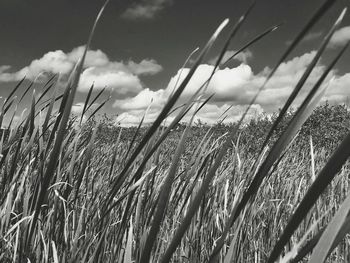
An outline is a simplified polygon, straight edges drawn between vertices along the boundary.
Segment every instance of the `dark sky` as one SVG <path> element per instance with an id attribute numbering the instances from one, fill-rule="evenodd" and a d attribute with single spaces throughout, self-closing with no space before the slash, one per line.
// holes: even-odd
<path id="1" fill-rule="evenodd" d="M 144 86 L 154 90 L 166 88 L 171 77 L 174 76 L 185 60 L 188 54 L 197 46 L 202 47 L 218 25 L 225 18 L 230 18 L 235 22 L 246 9 L 251 1 L 244 0 L 183 0 L 119 1 L 112 0 L 98 26 L 96 34 L 93 40 L 92 49 L 100 49 L 107 55 L 111 61 L 125 61 L 132 60 L 138 63 L 144 59 L 153 59 L 164 69 L 158 74 L 140 77 Z M 2 0 L 0 4 L 0 65 L 8 65 L 12 67 L 10 71 L 16 71 L 28 65 L 34 60 L 40 58 L 49 51 L 61 50 L 66 53 L 85 43 L 91 26 L 99 9 L 104 1 L 98 0 Z M 298 33 L 309 18 L 324 1 L 320 0 L 259 0 L 247 22 L 231 45 L 230 49 L 235 50 L 256 35 L 271 26 L 283 22 L 285 25 L 249 50 L 254 54 L 249 64 L 255 74 L 267 66 L 271 67 L 286 48 L 288 42 Z M 301 55 L 317 48 L 323 35 L 331 26 L 343 7 L 347 5 L 349 1 L 339 0 L 334 6 L 313 29 L 309 41 L 304 41 L 291 57 Z M 125 18 L 125 9 L 137 6 L 153 7 L 151 17 Z M 349 52 L 336 67 L 342 72 L 348 73 Z M 0 82 L 0 96 L 5 96 L 9 88 L 13 86 L 13 82 Z M 326 62 L 329 57 L 334 56 L 336 49 L 329 49 L 324 57 Z M 343 23 L 344 27 L 350 24 L 350 16 L 346 15 Z M 212 58 L 216 56 L 214 48 Z M 223 43 L 219 41 L 217 46 Z"/>

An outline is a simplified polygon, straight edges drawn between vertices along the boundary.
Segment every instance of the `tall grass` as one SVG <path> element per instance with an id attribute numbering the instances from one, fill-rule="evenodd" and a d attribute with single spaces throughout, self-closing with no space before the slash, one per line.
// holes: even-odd
<path id="1" fill-rule="evenodd" d="M 94 86 L 89 89 L 81 116 L 72 117 L 71 110 L 86 56 L 99 20 L 109 1 L 107 1 L 96 18 L 83 55 L 73 70 L 62 94 L 58 94 L 59 79 L 55 75 L 45 83 L 39 93 L 33 91 L 30 109 L 20 120 L 15 120 L 15 101 L 20 101 L 31 92 L 33 82 L 26 87 L 25 78 L 11 91 L 0 110 L 0 124 L 5 118 L 10 119 L 8 128 L 1 130 L 0 151 L 0 262 L 251 262 L 275 262 L 280 258 L 281 262 L 296 262 L 300 260 L 348 262 L 349 244 L 344 242 L 349 229 L 348 165 L 350 134 L 335 149 L 314 147 L 312 139 L 304 150 L 296 150 L 300 145 L 295 139 L 325 91 L 332 83 L 324 83 L 329 73 L 341 58 L 349 45 L 343 47 L 326 68 L 297 110 L 287 119 L 292 104 L 324 52 L 333 34 L 339 27 L 346 12 L 345 8 L 326 34 L 317 52 L 282 109 L 271 124 L 260 147 L 252 155 L 249 145 L 240 142 L 240 137 L 247 112 L 282 63 L 293 51 L 310 30 L 336 2 L 327 0 L 315 13 L 286 50 L 252 100 L 239 122 L 223 135 L 215 136 L 215 128 L 208 129 L 197 139 L 191 126 L 194 117 L 213 96 L 204 97 L 207 86 L 218 69 L 230 61 L 221 61 L 236 35 L 244 25 L 254 5 L 235 23 L 225 19 L 204 46 L 189 73 L 176 87 L 156 119 L 145 131 L 142 127 L 142 121 L 128 140 L 123 138 L 132 129 L 119 129 L 115 139 L 104 143 L 98 137 L 104 124 L 94 121 L 94 116 L 108 100 L 102 101 L 96 109 L 91 111 L 91 106 L 101 98 L 103 90 L 93 97 Z M 208 80 L 182 105 L 178 105 L 178 100 L 200 64 L 204 62 L 220 34 L 228 27 L 230 31 Z M 194 109 L 190 121 L 177 140 L 170 140 L 174 130 L 190 109 Z M 277 30 L 278 26 L 273 26 L 246 43 L 235 55 Z M 176 114 L 169 126 L 163 125 L 169 114 Z M 168 142 L 175 142 L 174 153 Z"/>

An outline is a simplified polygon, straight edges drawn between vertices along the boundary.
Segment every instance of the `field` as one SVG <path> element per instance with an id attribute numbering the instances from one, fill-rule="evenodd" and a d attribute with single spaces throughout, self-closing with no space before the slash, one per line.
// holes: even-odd
<path id="1" fill-rule="evenodd" d="M 231 40 L 249 15 L 250 10 L 232 25 L 225 20 L 205 45 L 187 76 L 170 97 L 153 123 L 127 128 L 118 126 L 107 116 L 99 116 L 97 111 L 103 108 L 104 102 L 95 110 L 91 107 L 102 96 L 91 88 L 86 98 L 81 116 L 72 116 L 71 111 L 86 53 L 92 40 L 102 9 L 91 31 L 84 55 L 75 67 L 61 94 L 56 75 L 44 83 L 39 93 L 33 93 L 28 112 L 18 119 L 13 107 L 32 91 L 22 80 L 10 93 L 1 108 L 0 123 L 7 123 L 7 128 L 1 129 L 0 154 L 0 262 L 277 262 L 349 262 L 350 200 L 349 192 L 350 114 L 347 105 L 319 104 L 327 86 L 322 83 L 349 46 L 342 47 L 299 106 L 292 110 L 293 103 L 341 22 L 346 10 L 342 12 L 322 42 L 314 58 L 283 107 L 276 114 L 260 115 L 249 121 L 244 118 L 232 124 L 218 123 L 212 127 L 194 120 L 194 114 L 212 98 L 201 97 L 211 76 L 185 104 L 178 105 L 178 98 L 224 28 L 231 26 L 230 35 L 218 56 L 214 71 L 222 65 L 222 59 Z M 333 1 L 328 0 L 318 10 L 292 42 L 252 101 L 251 106 L 282 62 L 294 49 L 312 27 L 331 6 Z M 242 47 L 242 51 L 277 28 L 273 27 Z M 194 113 L 188 123 L 181 121 L 192 108 Z M 163 123 L 171 113 L 174 117 L 167 126 Z"/>

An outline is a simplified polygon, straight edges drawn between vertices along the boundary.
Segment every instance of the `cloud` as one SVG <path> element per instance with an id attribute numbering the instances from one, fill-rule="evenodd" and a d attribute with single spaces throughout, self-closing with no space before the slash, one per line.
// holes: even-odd
<path id="1" fill-rule="evenodd" d="M 103 51 L 99 50 L 88 50 L 78 90 L 83 92 L 87 92 L 93 83 L 96 90 L 107 87 L 118 94 L 124 94 L 131 93 L 136 94 L 142 90 L 142 84 L 139 76 L 154 75 L 162 71 L 162 66 L 157 63 L 154 59 L 145 59 L 138 63 L 131 60 L 126 62 L 120 61 L 111 61 Z M 75 64 L 83 54 L 85 46 L 75 48 L 70 52 L 66 53 L 61 50 L 51 51 L 43 55 L 41 58 L 33 60 L 29 65 L 15 72 L 11 72 L 11 66 L 6 65 L 0 66 L 0 81 L 4 82 L 17 81 L 26 76 L 27 79 L 34 80 L 40 74 L 44 72 L 52 74 L 60 74 L 64 76 L 68 76 Z"/>
<path id="2" fill-rule="evenodd" d="M 83 71 L 80 81 L 79 85 L 78 90 L 83 91 L 87 91 L 93 83 L 96 90 L 102 89 L 103 87 L 107 87 L 111 88 L 116 91 L 118 91 L 118 94 L 136 93 L 142 90 L 142 85 L 139 78 L 137 76 L 130 74 L 126 72 L 120 71 L 115 72 L 106 70 L 101 70 L 95 67 L 91 67 Z"/>
<path id="3" fill-rule="evenodd" d="M 335 32 L 333 36 L 330 41 L 330 45 L 333 47 L 341 46 L 347 43 L 350 39 L 350 26 L 346 26 L 346 27 L 341 28 Z"/>
<path id="4" fill-rule="evenodd" d="M 249 50 L 245 51 L 243 51 L 236 55 L 233 60 L 245 63 L 246 65 L 248 61 L 249 60 L 253 58 L 253 53 Z M 222 59 L 222 62 L 225 62 L 233 56 L 237 51 L 231 50 L 228 51 L 227 50 Z M 209 64 L 214 65 L 215 65 L 216 62 L 218 58 L 218 56 L 216 56 L 216 57 L 210 60 L 209 59 Z"/>
<path id="5" fill-rule="evenodd" d="M 143 20 L 152 19 L 161 11 L 173 1 L 169 0 L 144 0 L 139 3 L 135 4 L 130 7 L 122 14 L 122 18 L 130 20 Z"/>
<path id="6" fill-rule="evenodd" d="M 241 87 L 248 83 L 253 75 L 251 67 L 245 64 L 242 64 L 237 67 L 233 68 L 227 68 L 217 71 L 211 81 L 206 91 L 208 95 L 215 93 L 215 99 L 226 98 L 231 97 L 239 91 Z M 198 68 L 194 75 L 185 89 L 182 95 L 185 98 L 189 97 L 195 93 L 200 86 L 202 86 L 209 77 L 214 68 L 212 65 L 202 64 Z M 175 85 L 178 78 L 180 78 L 179 84 L 183 81 L 189 72 L 189 68 L 185 68 L 180 75 L 180 69 L 174 77 L 172 77 L 167 87 L 167 92 L 170 93 L 173 89 Z"/>
<path id="7" fill-rule="evenodd" d="M 306 35 L 301 41 L 305 43 L 305 42 L 309 42 L 317 39 L 321 37 L 323 33 L 324 32 L 320 31 L 318 32 L 311 32 Z M 289 40 L 285 42 L 287 43 L 285 44 L 290 45 L 292 42 L 292 40 Z"/>
<path id="8" fill-rule="evenodd" d="M 306 35 L 303 40 L 306 41 L 311 41 L 316 39 L 322 36 L 323 33 L 321 31 L 319 32 L 311 32 Z"/>
<path id="9" fill-rule="evenodd" d="M 61 73 L 62 74 L 68 74 L 71 70 L 74 64 L 63 51 L 59 50 L 55 51 L 51 51 L 42 56 L 40 59 L 36 59 L 32 61 L 29 65 L 23 68 L 16 72 L 8 73 L 11 67 L 6 66 L 1 68 L 0 73 L 0 81 L 17 81 L 21 79 L 25 76 L 29 79 L 33 80 L 40 74 L 44 71 L 49 72 L 55 74 Z"/>
<path id="10" fill-rule="evenodd" d="M 195 115 L 193 122 L 195 123 L 199 121 L 208 125 L 212 125 L 220 121 L 227 124 L 237 122 L 241 117 L 243 113 L 246 109 L 246 106 L 231 106 L 227 104 L 221 106 L 214 104 L 207 104 Z M 118 117 L 116 121 L 122 126 L 128 127 L 131 126 L 137 126 L 140 122 L 143 116 L 145 115 L 144 124 L 151 124 L 157 117 L 159 113 L 159 110 L 155 108 L 152 108 L 147 112 L 143 109 L 130 110 L 122 113 Z M 251 108 L 246 116 L 246 120 L 248 120 L 256 117 L 263 112 L 263 110 L 260 105 L 254 104 Z M 192 108 L 190 112 L 183 118 L 181 122 L 189 122 L 194 112 L 195 108 Z M 166 123 L 169 124 L 175 117 L 176 112 L 166 119 Z"/>
<path id="11" fill-rule="evenodd" d="M 125 99 L 123 100 L 117 100 L 115 101 L 113 106 L 125 110 L 134 110 L 145 109 L 152 103 L 153 108 L 154 107 L 159 108 L 165 103 L 166 99 L 166 97 L 164 93 L 165 91 L 163 90 L 153 91 L 147 88 L 147 89 L 142 90 L 139 94 L 134 97 Z"/>
<path id="12" fill-rule="evenodd" d="M 144 124 L 149 124 L 153 122 L 156 118 L 158 116 L 159 112 L 158 110 L 152 109 L 145 114 L 145 110 L 141 109 L 142 110 L 132 110 L 125 112 L 122 113 L 117 117 L 116 122 L 125 127 L 133 126 L 137 126 L 140 122 L 144 115 L 146 116 L 145 117 L 144 122 Z"/>
<path id="13" fill-rule="evenodd" d="M 84 107 L 84 103 L 82 102 L 81 102 L 74 104 L 72 107 L 72 108 L 71 112 L 75 115 L 81 115 L 82 112 Z M 93 103 L 95 104 L 92 104 L 88 111 L 89 112 L 91 112 L 95 110 L 99 105 L 98 103 Z"/>
<path id="14" fill-rule="evenodd" d="M 205 93 L 206 96 L 216 93 L 209 104 L 205 106 L 197 116 L 202 122 L 213 123 L 217 121 L 217 119 L 230 104 L 234 106 L 227 114 L 227 121 L 230 122 L 237 120 L 266 79 L 271 69 L 267 67 L 260 72 L 254 73 L 252 69 L 249 65 L 243 63 L 236 67 L 221 69 L 214 76 Z M 274 76 L 268 83 L 264 90 L 259 95 L 253 108 L 254 112 L 247 114 L 251 117 L 262 112 L 272 113 L 282 107 L 316 53 L 315 51 L 311 51 L 281 64 Z M 152 100 L 152 116 L 156 117 L 160 110 L 167 100 L 172 91 L 177 80 L 180 77 L 180 83 L 185 78 L 190 69 L 184 68 L 180 76 L 180 70 L 169 81 L 167 88 L 156 91 L 147 89 L 143 89 L 138 95 L 121 100 L 117 100 L 114 105 L 119 111 L 123 112 L 124 122 L 129 122 L 129 125 L 139 119 Z M 323 100 L 328 100 L 334 102 L 345 102 L 348 98 L 350 92 L 348 88 L 350 85 L 350 73 L 342 75 L 337 75 L 337 70 L 332 70 L 323 85 L 330 84 Z M 213 69 L 213 65 L 202 64 L 198 68 L 193 77 L 185 89 L 179 100 L 179 104 L 183 102 L 191 96 L 207 79 L 210 75 Z M 302 102 L 308 92 L 316 82 L 326 68 L 321 64 L 317 64 L 301 91 L 293 105 L 294 108 Z M 152 121 L 151 116 L 148 121 Z M 188 115 L 185 120 L 189 119 Z M 329 82 L 331 78 L 333 81 Z"/>
<path id="15" fill-rule="evenodd" d="M 349 99 L 350 91 L 349 92 L 350 82 L 350 73 L 347 73 L 341 76 L 335 76 L 334 80 L 331 83 L 329 88 L 327 89 L 326 94 L 324 100 L 327 100 L 331 102 L 343 103 L 350 100 Z"/>
<path id="16" fill-rule="evenodd" d="M 71 111 L 74 115 L 78 115 L 82 113 L 84 107 L 84 103 L 83 102 L 79 102 L 81 103 L 78 103 L 72 106 L 72 110 Z"/>
<path id="17" fill-rule="evenodd" d="M 243 63 L 238 66 L 233 68 L 225 68 L 217 71 L 205 91 L 206 96 L 215 94 L 211 101 L 238 105 L 244 105 L 248 104 L 265 80 L 271 69 L 266 68 L 256 75 L 249 65 Z M 286 99 L 310 62 L 315 54 L 314 51 L 281 64 L 275 75 L 269 82 L 266 88 L 260 95 L 256 101 L 267 110 L 275 110 Z M 178 79 L 180 84 L 184 80 L 190 70 L 189 68 L 184 68 L 181 73 L 181 69 L 170 80 L 166 89 L 155 91 L 144 89 L 136 96 L 116 101 L 113 106 L 123 110 L 146 109 L 153 99 L 153 107 L 161 107 L 165 102 L 174 89 Z M 198 68 L 183 92 L 180 98 L 180 103 L 185 101 L 191 97 L 206 81 L 212 73 L 214 66 L 206 64 L 202 64 Z M 311 76 L 311 82 L 315 82 L 317 78 L 321 73 L 323 66 L 317 66 Z"/>
<path id="18" fill-rule="evenodd" d="M 219 121 L 223 121 L 223 123 L 233 123 L 239 121 L 242 115 L 246 110 L 248 106 L 235 105 L 237 106 L 230 106 L 229 104 L 225 104 L 221 106 L 214 104 L 206 104 L 198 113 L 194 118 L 194 122 L 200 121 L 207 124 L 212 125 Z M 249 119 L 256 118 L 260 114 L 264 112 L 261 106 L 257 104 L 251 105 L 251 107 L 246 116 L 246 120 L 251 120 Z M 185 117 L 185 121 L 189 121 L 191 117 L 190 113 L 189 115 Z"/>
<path id="19" fill-rule="evenodd" d="M 127 66 L 130 70 L 130 71 L 136 75 L 154 75 L 158 73 L 163 70 L 162 66 L 158 64 L 155 60 L 151 59 L 149 60 L 145 59 L 140 62 L 141 63 L 136 63 L 132 61 L 129 61 Z"/>

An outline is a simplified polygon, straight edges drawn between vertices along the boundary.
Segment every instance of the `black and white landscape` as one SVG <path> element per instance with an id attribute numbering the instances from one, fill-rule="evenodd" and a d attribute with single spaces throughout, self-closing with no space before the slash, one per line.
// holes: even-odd
<path id="1" fill-rule="evenodd" d="M 350 17 L 345 0 L 314 0 L 310 1 L 280 0 L 253 1 L 237 0 L 140 0 L 136 1 L 98 0 L 2 0 L 0 4 L 0 207 L 0 262 L 119 262 L 123 263 L 172 262 L 208 262 L 212 263 L 251 262 L 350 262 L 350 194 L 349 190 L 350 122 L 350 72 L 349 65 Z"/>

